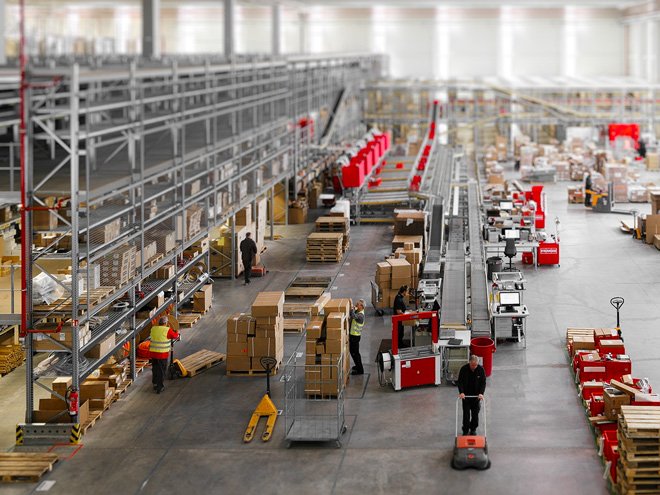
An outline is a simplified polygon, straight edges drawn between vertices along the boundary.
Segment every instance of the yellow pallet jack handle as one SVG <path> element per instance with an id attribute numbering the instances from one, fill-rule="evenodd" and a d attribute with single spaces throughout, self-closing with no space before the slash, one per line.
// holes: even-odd
<path id="1" fill-rule="evenodd" d="M 270 373 L 277 363 L 277 359 L 270 357 L 261 357 L 260 362 L 266 371 L 267 385 L 267 389 L 266 393 L 262 398 L 253 413 L 251 417 L 244 435 L 243 440 L 246 443 L 250 442 L 253 438 L 260 419 L 266 417 L 266 426 L 261 438 L 265 442 L 270 440 L 279 412 L 270 398 Z"/>

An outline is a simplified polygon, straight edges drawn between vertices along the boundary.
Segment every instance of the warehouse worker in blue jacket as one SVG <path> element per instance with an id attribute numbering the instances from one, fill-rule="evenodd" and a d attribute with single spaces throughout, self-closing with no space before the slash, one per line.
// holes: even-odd
<path id="1" fill-rule="evenodd" d="M 459 391 L 459 397 L 463 403 L 463 418 L 462 429 L 463 435 L 476 435 L 476 431 L 478 427 L 478 417 L 480 409 L 480 402 L 483 398 L 486 387 L 486 376 L 484 368 L 479 363 L 479 358 L 475 355 L 471 355 L 468 364 L 465 364 L 460 370 L 457 383 Z"/>

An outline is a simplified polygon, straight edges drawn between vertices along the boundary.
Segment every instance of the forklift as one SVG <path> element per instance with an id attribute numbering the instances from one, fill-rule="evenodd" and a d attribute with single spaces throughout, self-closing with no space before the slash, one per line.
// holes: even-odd
<path id="1" fill-rule="evenodd" d="M 587 207 L 591 207 L 592 211 L 598 213 L 606 213 L 629 214 L 630 212 L 623 210 L 616 210 L 615 205 L 613 183 L 609 182 L 607 186 L 607 192 L 597 191 L 590 189 L 585 189 L 585 195 L 589 195 L 590 197 Z"/>

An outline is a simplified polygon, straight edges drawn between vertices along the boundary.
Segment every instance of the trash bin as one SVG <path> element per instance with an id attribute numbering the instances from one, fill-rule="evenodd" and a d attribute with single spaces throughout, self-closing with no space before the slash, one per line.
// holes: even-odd
<path id="1" fill-rule="evenodd" d="M 495 352 L 495 343 L 492 339 L 485 337 L 479 337 L 471 339 L 471 353 L 482 358 L 482 364 L 484 368 L 486 376 L 489 377 L 492 372 L 493 353 Z"/>
<path id="2" fill-rule="evenodd" d="M 501 272 L 503 268 L 503 262 L 502 258 L 498 257 L 491 257 L 487 259 L 487 277 L 489 281 L 492 281 L 492 274 L 494 273 Z"/>

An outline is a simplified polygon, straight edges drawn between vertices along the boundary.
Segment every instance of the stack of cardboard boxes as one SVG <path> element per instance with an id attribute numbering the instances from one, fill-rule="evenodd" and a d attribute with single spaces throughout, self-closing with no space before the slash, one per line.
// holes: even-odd
<path id="1" fill-rule="evenodd" d="M 119 287 L 125 285 L 135 276 L 136 264 L 136 255 L 137 251 L 135 246 L 125 244 L 102 258 L 100 264 L 100 279 L 101 285 Z"/>
<path id="2" fill-rule="evenodd" d="M 264 372 L 259 358 L 268 356 L 275 358 L 279 365 L 283 360 L 284 337 L 283 309 L 284 301 L 284 292 L 260 292 L 254 302 L 251 309 L 251 314 L 237 313 L 229 317 L 227 324 L 227 371 L 236 373 L 253 372 Z"/>
<path id="3" fill-rule="evenodd" d="M 200 313 L 205 313 L 211 308 L 212 302 L 212 284 L 208 284 L 201 287 L 193 296 L 193 312 Z"/>
<path id="4" fill-rule="evenodd" d="M 305 380 L 305 393 L 311 397 L 337 397 L 348 381 L 350 365 L 348 354 L 348 340 L 350 301 L 346 299 L 332 299 L 325 305 L 325 317 L 313 317 L 307 326 L 306 341 Z"/>
<path id="5" fill-rule="evenodd" d="M 411 287 L 413 283 L 413 268 L 406 258 L 390 258 L 377 264 L 376 269 L 376 282 L 382 295 L 382 299 L 375 305 L 377 309 L 391 308 L 394 304 L 394 300 L 400 287 L 404 285 Z"/>
<path id="6" fill-rule="evenodd" d="M 418 284 L 419 280 L 420 265 L 422 260 L 422 249 L 417 247 L 413 243 L 405 242 L 403 248 L 396 248 L 395 253 L 395 257 L 400 259 L 405 258 L 411 266 L 410 273 L 410 283 L 405 285 L 416 288 Z"/>

